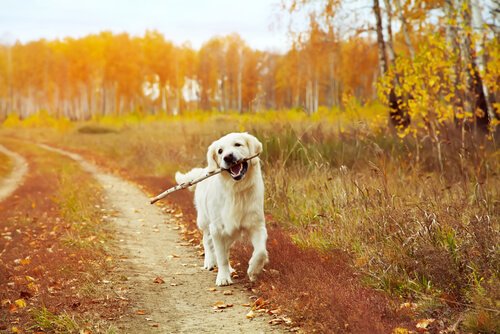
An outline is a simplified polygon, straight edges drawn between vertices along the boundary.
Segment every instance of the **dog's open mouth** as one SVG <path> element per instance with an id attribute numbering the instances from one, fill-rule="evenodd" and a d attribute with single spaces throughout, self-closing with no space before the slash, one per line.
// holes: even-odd
<path id="1" fill-rule="evenodd" d="M 228 170 L 233 179 L 237 181 L 242 179 L 247 171 L 248 169 L 248 164 L 245 160 L 244 162 L 238 163 L 229 168 Z"/>

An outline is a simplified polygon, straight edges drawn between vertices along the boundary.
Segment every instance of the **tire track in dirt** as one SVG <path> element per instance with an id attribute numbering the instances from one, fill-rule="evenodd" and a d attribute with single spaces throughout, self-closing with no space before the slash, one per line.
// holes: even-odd
<path id="1" fill-rule="evenodd" d="M 182 244 L 174 216 L 165 214 L 160 208 L 149 204 L 149 198 L 136 186 L 115 176 L 103 172 L 76 154 L 41 144 L 42 148 L 64 155 L 78 162 L 83 169 L 93 175 L 103 186 L 107 202 L 118 214 L 113 218 L 116 228 L 117 239 L 124 255 L 116 276 L 124 278 L 118 282 L 111 282 L 117 294 L 127 291 L 126 297 L 132 300 L 144 315 L 134 314 L 124 315 L 117 325 L 123 333 L 274 333 L 283 332 L 282 328 L 272 327 L 267 324 L 267 317 L 263 316 L 248 320 L 245 315 L 250 309 L 241 305 L 251 302 L 242 284 L 236 284 L 229 287 L 219 288 L 214 292 L 208 289 L 215 287 L 215 273 L 202 270 L 202 260 L 192 248 Z M 218 300 L 235 306 L 221 310 L 214 310 L 213 306 Z M 158 275 L 166 282 L 158 285 L 153 282 Z M 223 295 L 224 291 L 231 291 L 232 295 Z"/>
<path id="2" fill-rule="evenodd" d="M 6 155 L 11 159 L 13 163 L 13 167 L 11 173 L 7 177 L 0 181 L 0 202 L 12 194 L 22 183 L 25 176 L 28 170 L 28 164 L 26 160 L 20 155 L 14 152 L 9 150 L 5 146 L 0 145 L 0 151 Z"/>

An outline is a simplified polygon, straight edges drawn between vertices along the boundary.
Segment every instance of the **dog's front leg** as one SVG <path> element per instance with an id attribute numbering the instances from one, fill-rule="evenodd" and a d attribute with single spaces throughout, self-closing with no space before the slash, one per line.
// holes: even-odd
<path id="1" fill-rule="evenodd" d="M 253 253 L 249 263 L 248 271 L 247 271 L 250 281 L 255 281 L 257 276 L 261 272 L 263 268 L 268 262 L 268 253 L 266 247 L 267 235 L 267 231 L 264 224 L 263 224 L 251 232 L 251 240 L 253 247 Z"/>
<path id="2" fill-rule="evenodd" d="M 222 235 L 218 231 L 214 231 L 213 232 L 211 228 L 211 233 L 217 262 L 218 270 L 216 281 L 216 285 L 219 286 L 230 285 L 232 283 L 229 265 L 229 259 L 228 255 L 227 244 Z"/>

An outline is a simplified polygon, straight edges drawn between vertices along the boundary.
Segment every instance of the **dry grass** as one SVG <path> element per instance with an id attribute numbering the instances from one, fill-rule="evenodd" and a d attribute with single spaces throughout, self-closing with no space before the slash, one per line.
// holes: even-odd
<path id="1" fill-rule="evenodd" d="M 369 286 L 416 302 L 420 316 L 451 317 L 465 316 L 462 326 L 471 331 L 492 332 L 498 330 L 499 276 L 500 263 L 499 248 L 499 155 L 494 143 L 467 134 L 466 141 L 452 128 L 442 135 L 442 161 L 438 161 L 434 143 L 423 137 L 401 139 L 381 127 L 368 126 L 360 123 L 344 130 L 335 122 L 317 120 L 265 121 L 215 115 L 206 120 L 187 119 L 114 125 L 110 122 L 98 123 L 99 131 L 87 131 L 70 131 L 64 135 L 64 145 L 93 154 L 113 169 L 125 170 L 128 175 L 171 176 L 174 171 L 204 164 L 205 146 L 225 132 L 246 130 L 258 136 L 264 143 L 263 157 L 267 191 L 266 208 L 280 227 L 284 228 L 300 248 L 315 251 L 328 256 L 339 251 L 348 255 L 354 269 Z M 48 136 L 45 140 L 61 139 L 61 134 Z M 109 131 L 103 131 L 101 127 L 109 127 Z M 41 137 L 32 131 L 31 136 Z"/>
<path id="2" fill-rule="evenodd" d="M 0 152 L 0 180 L 5 177 L 9 174 L 12 168 L 12 163 L 9 157 L 6 155 Z"/>
<path id="3" fill-rule="evenodd" d="M 459 172 L 459 167 L 454 165 L 453 157 L 446 157 L 447 171 L 443 174 L 438 172 L 432 154 L 424 150 L 427 163 L 416 166 L 409 155 L 415 153 L 402 142 L 386 143 L 385 138 L 369 137 L 363 139 L 357 134 L 339 139 L 335 137 L 322 138 L 320 146 L 316 144 L 318 136 L 314 135 L 307 139 L 302 138 L 299 150 L 289 155 L 299 163 L 278 159 L 267 172 L 268 208 L 277 220 L 286 224 L 297 244 L 322 250 L 327 253 L 339 248 L 352 255 L 357 270 L 365 275 L 366 282 L 379 289 L 417 302 L 422 316 L 442 316 L 449 312 L 464 312 L 475 321 L 464 323 L 471 331 L 497 332 L 499 324 L 494 318 L 498 313 L 498 270 L 500 266 L 498 248 L 499 240 L 498 159 L 486 149 L 473 163 L 468 160 L 465 172 Z M 327 154 L 322 153 L 323 146 L 334 147 L 339 141 L 353 151 L 345 157 L 334 151 Z M 320 159 L 309 157 L 321 155 Z"/>

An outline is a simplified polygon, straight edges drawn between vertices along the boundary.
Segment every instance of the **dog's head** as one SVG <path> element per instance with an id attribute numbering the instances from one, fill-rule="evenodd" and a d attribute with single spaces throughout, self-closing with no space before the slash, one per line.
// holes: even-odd
<path id="1" fill-rule="evenodd" d="M 209 171 L 212 171 L 221 168 L 227 169 L 230 176 L 237 181 L 241 180 L 252 166 L 258 164 L 258 158 L 252 159 L 248 161 L 242 161 L 243 159 L 262 152 L 262 144 L 257 138 L 247 133 L 231 133 L 213 142 L 208 148 L 207 157 Z"/>

